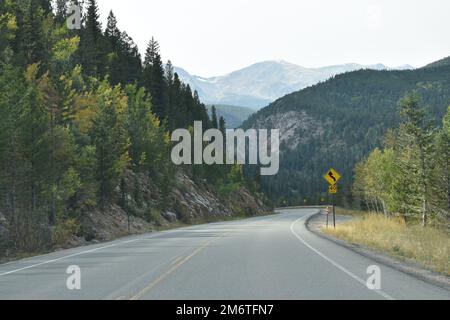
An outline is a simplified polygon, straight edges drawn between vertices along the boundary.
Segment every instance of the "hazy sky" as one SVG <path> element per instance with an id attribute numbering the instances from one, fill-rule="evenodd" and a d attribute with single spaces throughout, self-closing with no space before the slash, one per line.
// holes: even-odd
<path id="1" fill-rule="evenodd" d="M 174 64 L 184 68 L 191 73 L 203 76 L 210 76 L 224 74 L 263 60 L 284 60 L 307 67 L 315 67 L 352 62 L 365 64 L 382 63 L 391 66 L 410 64 L 417 67 L 450 55 L 450 1 L 444 0 L 280 0 L 98 0 L 103 22 L 111 8 L 117 16 L 121 30 L 125 29 L 144 52 L 149 39 L 154 36 L 160 43 L 164 60 L 171 59 Z"/>

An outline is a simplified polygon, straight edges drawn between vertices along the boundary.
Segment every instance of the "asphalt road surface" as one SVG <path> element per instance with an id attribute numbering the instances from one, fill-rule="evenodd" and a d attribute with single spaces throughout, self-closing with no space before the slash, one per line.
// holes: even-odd
<path id="1" fill-rule="evenodd" d="M 216 223 L 130 237 L 111 242 L 73 249 L 0 265 L 0 299 L 136 299 L 185 299 L 189 300 L 212 299 L 234 300 L 239 299 L 273 300 L 284 299 L 292 300 L 303 299 L 450 299 L 450 292 L 388 267 L 381 265 L 381 290 L 370 290 L 366 284 L 368 267 L 377 263 L 311 233 L 305 227 L 305 220 L 317 211 L 313 209 L 285 210 L 276 215 L 231 222 Z M 81 290 L 68 290 L 66 282 L 70 275 L 66 273 L 68 266 L 79 266 L 81 273 Z"/>

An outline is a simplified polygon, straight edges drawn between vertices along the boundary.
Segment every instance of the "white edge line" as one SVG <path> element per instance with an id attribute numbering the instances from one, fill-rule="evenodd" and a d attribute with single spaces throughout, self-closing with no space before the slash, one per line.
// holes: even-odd
<path id="1" fill-rule="evenodd" d="M 135 240 L 130 240 L 112 244 L 88 250 L 79 252 L 69 255 L 54 259 L 35 264 L 31 265 L 21 268 L 2 273 L 0 275 L 1 276 L 9 275 L 15 273 L 26 270 L 36 267 L 48 264 L 59 261 L 77 256 L 78 256 L 91 253 L 105 249 L 118 246 L 124 244 L 133 243 L 131 242 L 136 242 L 143 239 L 133 239 Z"/>
<path id="2" fill-rule="evenodd" d="M 16 269 L 2 273 L 0 273 L 0 277 L 12 274 L 29 269 L 59 261 L 78 256 L 91 253 L 105 249 L 118 246 L 123 244 L 127 244 L 135 242 L 154 238 L 162 234 L 168 234 L 180 231 L 188 231 L 195 228 L 200 227 L 196 225 L 191 226 L 158 232 L 152 234 L 148 237 L 143 237 L 135 239 L 122 241 L 117 243 L 113 243 L 109 245 L 104 246 L 88 250 L 79 252 L 58 258 L 45 261 L 39 263 Z M 219 222 L 210 224 L 208 225 L 223 224 L 227 224 L 227 222 Z M 229 225 L 234 223 L 237 221 L 229 221 Z M 9 263 L 0 265 L 0 267 L 8 265 Z M 31 258 L 32 259 L 38 258 L 40 256 Z M 11 264 L 18 261 L 12 261 Z M 259 218 L 258 216 L 253 219 Z"/>
<path id="3" fill-rule="evenodd" d="M 294 226 L 300 221 L 304 219 L 304 217 L 303 217 L 293 222 L 290 228 L 291 231 L 294 236 L 299 240 L 307 247 L 321 257 L 327 261 L 338 269 L 346 274 L 361 284 L 368 290 L 366 282 L 347 269 L 331 259 L 326 256 L 321 252 L 314 248 L 309 244 L 300 236 L 294 231 Z M 395 299 L 386 293 L 381 290 L 371 290 L 388 300 L 395 300 Z"/>

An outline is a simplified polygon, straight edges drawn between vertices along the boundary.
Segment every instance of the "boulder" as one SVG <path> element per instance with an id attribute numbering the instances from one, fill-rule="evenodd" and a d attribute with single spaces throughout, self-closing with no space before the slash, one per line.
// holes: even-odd
<path id="1" fill-rule="evenodd" d="M 177 215 L 175 213 L 168 211 L 163 213 L 162 214 L 163 218 L 169 222 L 171 223 L 175 223 L 177 220 Z"/>

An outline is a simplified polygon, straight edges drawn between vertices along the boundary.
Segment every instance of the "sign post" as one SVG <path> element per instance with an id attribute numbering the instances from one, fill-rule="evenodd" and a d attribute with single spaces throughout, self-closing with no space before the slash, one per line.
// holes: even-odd
<path id="1" fill-rule="evenodd" d="M 334 229 L 336 229 L 336 218 L 335 203 L 335 194 L 332 194 L 332 198 L 333 212 L 333 221 Z"/>
<path id="2" fill-rule="evenodd" d="M 335 229 L 336 227 L 336 219 L 335 200 L 335 195 L 336 195 L 338 191 L 337 186 L 337 182 L 341 179 L 341 175 L 335 170 L 331 168 L 324 177 L 324 178 L 330 185 L 328 192 L 332 195 L 333 217 L 333 224 Z M 328 217 L 327 219 L 327 225 L 328 223 Z"/>

